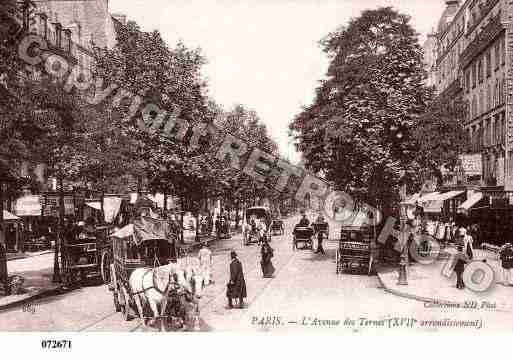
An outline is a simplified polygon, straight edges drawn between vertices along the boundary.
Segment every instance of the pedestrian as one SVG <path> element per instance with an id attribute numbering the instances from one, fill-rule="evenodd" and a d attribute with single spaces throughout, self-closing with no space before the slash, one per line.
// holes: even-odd
<path id="1" fill-rule="evenodd" d="M 465 228 L 462 227 L 457 230 L 457 241 L 458 253 L 454 270 L 457 276 L 456 288 L 460 289 L 464 289 L 465 285 L 463 281 L 463 273 L 465 269 L 465 264 L 472 260 L 473 256 L 472 238 L 469 234 L 468 236 Z"/>
<path id="2" fill-rule="evenodd" d="M 508 286 L 513 286 L 513 246 L 511 243 L 507 243 L 503 246 L 502 246 L 498 253 L 498 256 L 501 262 L 503 282 L 503 285 Z"/>
<path id="3" fill-rule="evenodd" d="M 207 242 L 204 242 L 201 247 L 198 253 L 198 257 L 200 264 L 200 268 L 208 283 L 211 284 L 215 282 L 212 278 L 213 269 L 212 271 L 213 264 L 213 260 L 212 251 L 208 247 Z"/>
<path id="4" fill-rule="evenodd" d="M 230 268 L 230 279 L 227 288 L 228 308 L 231 309 L 233 308 L 233 300 L 238 298 L 239 302 L 239 308 L 243 309 L 244 303 L 243 299 L 247 297 L 246 289 L 246 285 L 243 272 L 242 264 L 237 257 L 237 253 L 235 251 L 231 251 L 230 255 L 231 259 Z"/>
<path id="5" fill-rule="evenodd" d="M 261 248 L 261 266 L 264 279 L 265 278 L 272 278 L 275 271 L 275 269 L 272 263 L 272 259 L 274 252 L 274 251 L 270 245 L 267 241 L 264 241 L 264 243 Z"/>
<path id="6" fill-rule="evenodd" d="M 321 254 L 325 255 L 325 252 L 322 245 L 324 235 L 326 234 L 325 229 L 327 229 L 327 224 L 323 215 L 319 214 L 314 225 L 316 229 L 317 233 L 317 239 L 318 241 L 317 245 L 317 249 L 314 253 Z"/>

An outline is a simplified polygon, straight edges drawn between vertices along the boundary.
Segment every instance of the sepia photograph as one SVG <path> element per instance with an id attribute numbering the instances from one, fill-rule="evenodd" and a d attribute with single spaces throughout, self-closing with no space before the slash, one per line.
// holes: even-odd
<path id="1" fill-rule="evenodd" d="M 88 333 L 107 337 L 111 333 L 159 333 L 160 339 L 222 333 L 261 335 L 337 335 L 341 338 L 408 333 L 437 335 L 511 333 L 513 323 L 513 208 L 513 120 L 513 36 L 513 2 L 505 0 L 0 0 L 0 335 L 38 333 L 37 349 L 48 352 L 73 351 L 74 341 Z M 144 334 L 123 339 L 138 341 Z"/>

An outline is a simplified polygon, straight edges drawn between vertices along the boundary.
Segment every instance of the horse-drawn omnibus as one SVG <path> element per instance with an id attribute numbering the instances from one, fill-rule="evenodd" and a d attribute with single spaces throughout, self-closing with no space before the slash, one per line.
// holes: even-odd
<path id="1" fill-rule="evenodd" d="M 198 305 L 194 302 L 191 294 L 178 284 L 171 274 L 164 278 L 162 287 L 157 284 L 156 269 L 168 265 L 171 260 L 176 257 L 176 234 L 171 233 L 167 221 L 146 218 L 141 218 L 121 229 L 112 235 L 112 246 L 113 262 L 111 266 L 111 281 L 108 289 L 112 291 L 115 310 L 122 313 L 125 320 L 130 320 L 132 316 L 137 316 L 145 321 L 151 318 L 161 320 L 162 330 L 166 329 L 169 325 L 175 329 L 180 328 L 198 317 L 199 312 Z M 159 312 L 155 313 L 152 308 L 137 300 L 137 295 L 145 294 L 145 288 L 138 292 L 134 292 L 133 287 L 130 282 L 132 274 L 139 269 L 144 269 L 149 278 L 154 277 L 151 288 L 159 292 L 161 296 Z"/>

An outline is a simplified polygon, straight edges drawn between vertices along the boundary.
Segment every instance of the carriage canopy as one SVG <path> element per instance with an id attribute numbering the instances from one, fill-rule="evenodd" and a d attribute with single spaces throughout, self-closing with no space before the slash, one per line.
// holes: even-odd
<path id="1" fill-rule="evenodd" d="M 171 233 L 169 223 L 163 220 L 159 220 L 148 217 L 143 217 L 140 219 L 134 220 L 134 222 L 116 231 L 112 236 L 118 238 L 133 242 L 136 245 L 141 245 L 143 242 L 157 240 L 165 240 L 172 243 L 173 233 Z"/>

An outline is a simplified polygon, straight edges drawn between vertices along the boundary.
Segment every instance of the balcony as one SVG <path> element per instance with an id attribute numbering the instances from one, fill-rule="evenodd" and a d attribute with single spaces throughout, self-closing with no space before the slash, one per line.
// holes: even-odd
<path id="1" fill-rule="evenodd" d="M 501 1 L 499 0 L 486 0 L 485 4 L 481 6 L 479 6 L 479 15 L 469 26 L 467 30 L 467 35 L 469 34 L 480 24 L 484 17 L 486 17 L 491 10 Z"/>
<path id="2" fill-rule="evenodd" d="M 460 57 L 460 66 L 463 70 L 495 39 L 504 29 L 504 28 L 500 20 L 500 14 L 495 17 L 485 26 L 483 30 L 467 47 L 463 52 Z"/>

